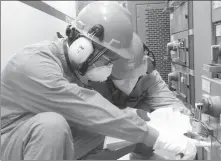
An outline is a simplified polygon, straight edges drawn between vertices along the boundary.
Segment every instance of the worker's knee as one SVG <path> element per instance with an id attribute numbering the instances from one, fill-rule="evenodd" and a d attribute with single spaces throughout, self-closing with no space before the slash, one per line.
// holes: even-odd
<path id="1" fill-rule="evenodd" d="M 38 114 L 39 120 L 38 120 L 40 124 L 47 128 L 64 128 L 68 126 L 68 124 L 65 118 L 61 115 L 57 113 L 53 112 L 46 112 L 44 113 Z"/>
<path id="2" fill-rule="evenodd" d="M 19 142 L 18 146 L 23 144 L 23 142 L 27 143 L 25 147 L 24 159 L 31 160 L 33 160 L 33 158 L 45 158 L 47 161 L 49 157 L 50 159 L 48 160 L 57 160 L 55 159 L 61 160 L 67 158 L 71 160 L 73 158 L 74 154 L 73 138 L 71 132 L 70 128 L 67 122 L 63 116 L 57 113 L 53 112 L 47 112 L 43 113 L 40 113 L 31 118 L 25 122 L 21 129 L 22 131 L 23 129 L 23 137 L 22 135 L 19 139 L 15 139 Z M 40 149 L 38 150 L 36 152 L 36 149 Z"/>
<path id="3" fill-rule="evenodd" d="M 35 117 L 37 117 L 37 125 L 41 127 L 41 134 L 42 132 L 46 134 L 49 133 L 54 134 L 53 136 L 57 138 L 58 139 L 67 136 L 67 132 L 70 136 L 71 135 L 71 131 L 69 126 L 65 118 L 61 115 L 57 113 L 53 112 L 47 112 L 39 114 Z"/>

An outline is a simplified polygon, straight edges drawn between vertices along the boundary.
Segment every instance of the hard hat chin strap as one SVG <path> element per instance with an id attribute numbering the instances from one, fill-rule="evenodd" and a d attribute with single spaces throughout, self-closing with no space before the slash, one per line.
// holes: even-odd
<path id="1" fill-rule="evenodd" d="M 85 75 L 87 70 L 88 70 L 89 66 L 90 66 L 98 60 L 107 50 L 107 48 L 102 48 L 104 49 L 100 50 L 98 54 L 94 55 L 93 54 L 90 56 L 89 57 L 82 65 L 82 66 L 78 71 L 80 75 Z"/>
<path id="2" fill-rule="evenodd" d="M 156 67 L 156 61 L 154 53 L 143 43 L 144 53 L 146 51 L 148 56 L 150 56 L 151 53 L 153 60 L 152 62 L 154 67 Z"/>
<path id="3" fill-rule="evenodd" d="M 68 39 L 65 39 L 63 43 L 63 47 L 65 59 L 68 67 L 69 69 L 72 73 L 73 74 L 75 75 L 75 73 L 72 67 L 68 54 Z"/>

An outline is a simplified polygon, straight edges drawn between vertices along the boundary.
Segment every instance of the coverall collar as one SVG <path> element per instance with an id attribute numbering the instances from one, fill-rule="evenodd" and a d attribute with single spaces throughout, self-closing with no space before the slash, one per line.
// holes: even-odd
<path id="1" fill-rule="evenodd" d="M 65 57 L 64 52 L 64 48 L 63 46 L 65 39 L 59 39 L 57 40 L 52 43 L 53 45 L 52 50 L 54 51 L 52 52 L 60 61 L 63 69 L 64 75 L 65 78 L 69 80 L 68 81 L 72 83 L 76 83 L 80 86 L 84 86 L 76 77 L 70 70 L 68 67 Z"/>

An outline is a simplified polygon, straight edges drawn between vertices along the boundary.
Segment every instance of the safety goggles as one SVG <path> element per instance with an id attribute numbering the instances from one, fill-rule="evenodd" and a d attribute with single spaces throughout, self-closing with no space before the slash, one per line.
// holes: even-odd
<path id="1" fill-rule="evenodd" d="M 114 64 L 115 61 L 119 59 L 119 56 L 115 53 L 111 51 L 106 48 L 102 48 L 99 46 L 98 48 L 98 44 L 93 43 L 94 48 L 94 52 L 89 57 L 82 65 L 78 72 L 79 72 L 80 75 L 85 75 L 85 74 L 89 68 L 95 66 L 97 67 L 102 66 L 106 66 L 112 64 Z"/>

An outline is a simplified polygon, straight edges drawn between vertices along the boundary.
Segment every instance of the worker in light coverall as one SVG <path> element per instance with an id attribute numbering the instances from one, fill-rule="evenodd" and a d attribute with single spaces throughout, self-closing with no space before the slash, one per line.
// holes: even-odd
<path id="1" fill-rule="evenodd" d="M 134 71 L 130 79 L 140 77 L 145 70 L 146 61 L 146 57 L 136 57 L 136 54 L 143 50 L 142 44 L 139 37 L 133 32 L 131 18 L 129 11 L 118 4 L 113 2 L 93 2 L 87 6 L 80 12 L 75 21 L 71 26 L 71 30 L 67 30 L 67 37 L 63 39 L 59 39 L 55 41 L 45 41 L 30 45 L 25 46 L 22 50 L 16 53 L 7 64 L 2 73 L 1 82 L 1 160 L 67 160 L 80 159 L 98 146 L 103 143 L 105 135 L 137 143 L 141 143 L 155 150 L 161 149 L 170 151 L 178 154 L 182 153 L 184 157 L 181 159 L 194 159 L 196 152 L 196 148 L 191 139 L 184 136 L 171 137 L 150 126 L 134 112 L 130 110 L 121 110 L 106 99 L 98 92 L 91 88 L 88 81 L 97 82 L 104 82 L 111 74 L 115 70 L 121 70 L 119 65 L 123 60 L 127 60 L 125 64 L 130 71 Z M 139 64 L 144 65 L 139 68 L 135 68 Z"/>

